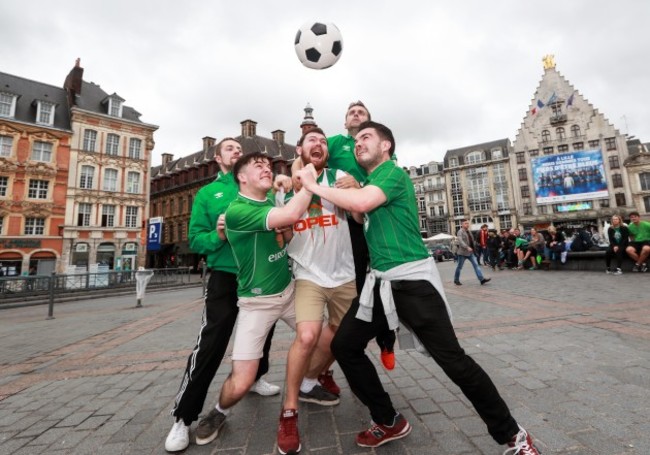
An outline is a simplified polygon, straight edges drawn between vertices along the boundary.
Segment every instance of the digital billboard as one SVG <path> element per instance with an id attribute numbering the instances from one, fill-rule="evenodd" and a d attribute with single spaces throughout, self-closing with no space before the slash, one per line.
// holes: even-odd
<path id="1" fill-rule="evenodd" d="M 537 204 L 544 204 L 569 201 L 584 200 L 608 197 L 608 192 L 601 150 L 588 150 L 554 155 L 542 156 L 531 160 L 535 195 Z"/>

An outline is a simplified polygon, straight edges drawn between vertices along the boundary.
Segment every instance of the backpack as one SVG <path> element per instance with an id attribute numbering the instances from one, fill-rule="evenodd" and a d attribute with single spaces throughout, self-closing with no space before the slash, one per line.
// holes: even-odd
<path id="1" fill-rule="evenodd" d="M 589 250 L 593 245 L 593 241 L 591 235 L 586 230 L 582 230 L 578 232 L 578 233 L 571 244 L 571 251 L 577 252 Z"/>

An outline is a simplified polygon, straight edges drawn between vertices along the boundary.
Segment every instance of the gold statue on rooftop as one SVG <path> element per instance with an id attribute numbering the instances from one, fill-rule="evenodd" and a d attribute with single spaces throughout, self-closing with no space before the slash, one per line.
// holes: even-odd
<path id="1" fill-rule="evenodd" d="M 544 56 L 542 60 L 544 65 L 544 69 L 550 69 L 555 68 L 555 64 L 554 55 L 550 54 L 548 54 Z"/>

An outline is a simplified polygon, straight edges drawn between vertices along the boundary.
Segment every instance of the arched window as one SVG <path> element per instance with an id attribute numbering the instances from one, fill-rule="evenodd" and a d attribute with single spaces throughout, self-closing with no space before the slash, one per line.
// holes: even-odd
<path id="1" fill-rule="evenodd" d="M 483 161 L 484 161 L 483 152 L 481 151 L 475 151 L 471 152 L 466 155 L 465 164 L 472 164 L 479 163 Z"/>
<path id="2" fill-rule="evenodd" d="M 557 127 L 556 130 L 557 140 L 561 141 L 565 139 L 565 129 L 562 127 Z"/>
<path id="3" fill-rule="evenodd" d="M 550 132 L 547 130 L 543 130 L 542 133 L 542 142 L 544 142 L 545 143 L 550 141 Z"/>
<path id="4" fill-rule="evenodd" d="M 571 132 L 573 137 L 579 137 L 581 134 L 580 126 L 578 125 L 572 125 L 571 128 Z"/>

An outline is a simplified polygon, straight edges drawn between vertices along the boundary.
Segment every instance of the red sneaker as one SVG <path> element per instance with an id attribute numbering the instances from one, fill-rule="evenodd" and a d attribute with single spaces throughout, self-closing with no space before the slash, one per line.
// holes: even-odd
<path id="1" fill-rule="evenodd" d="M 385 348 L 383 348 L 380 355 L 381 361 L 385 369 L 389 370 L 393 370 L 395 367 L 395 356 L 394 351 L 389 351 Z"/>
<path id="2" fill-rule="evenodd" d="M 329 370 L 325 373 L 323 373 L 318 376 L 318 380 L 322 387 L 328 392 L 337 396 L 340 396 L 341 390 L 339 386 L 336 383 L 333 378 L 333 370 Z"/>
<path id="3" fill-rule="evenodd" d="M 519 431 L 508 444 L 509 448 L 504 451 L 503 455 L 513 454 L 511 455 L 540 455 L 540 453 L 533 443 L 532 439 L 525 430 L 521 426 Z"/>
<path id="4" fill-rule="evenodd" d="M 301 448 L 298 426 L 298 413 L 296 409 L 283 409 L 279 420 L 279 424 L 277 436 L 278 451 L 283 455 L 290 454 L 297 454 Z"/>
<path id="5" fill-rule="evenodd" d="M 394 440 L 402 438 L 408 435 L 411 431 L 411 427 L 407 420 L 399 413 L 394 417 L 394 422 L 392 426 L 372 423 L 373 425 L 367 430 L 360 432 L 356 437 L 356 444 L 362 447 L 377 447 Z"/>

